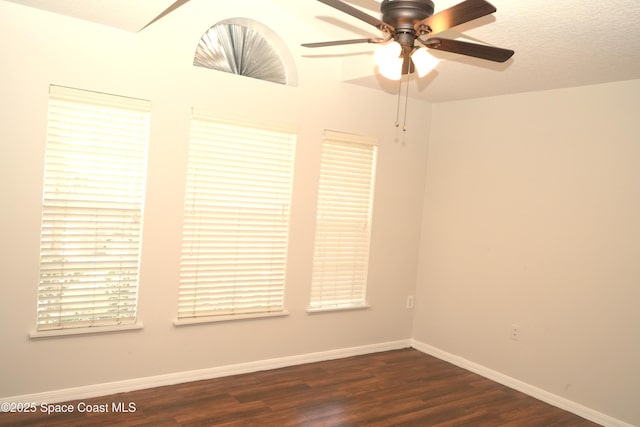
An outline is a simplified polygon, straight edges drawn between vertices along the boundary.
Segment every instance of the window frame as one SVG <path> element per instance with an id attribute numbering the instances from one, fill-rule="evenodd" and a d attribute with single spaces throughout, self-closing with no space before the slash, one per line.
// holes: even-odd
<path id="1" fill-rule="evenodd" d="M 38 287 L 36 327 L 29 334 L 30 338 L 122 331 L 141 329 L 142 325 L 138 320 L 138 300 L 151 117 L 151 101 L 54 85 L 50 85 L 44 172 L 40 243 L 40 279 Z M 46 322 L 48 315 L 54 321 Z"/>
<path id="2" fill-rule="evenodd" d="M 367 292 L 375 186 L 378 156 L 378 144 L 376 139 L 368 136 L 325 130 L 322 145 L 320 173 L 318 188 L 318 204 L 316 212 L 316 227 L 314 241 L 311 293 L 307 313 L 366 309 L 370 307 L 367 300 Z M 354 257 L 350 270 L 345 270 L 350 262 L 343 262 L 347 252 L 343 249 L 350 244 L 356 249 L 349 255 Z M 356 276 L 350 284 L 338 270 L 349 273 L 356 272 Z M 346 156 L 355 163 L 351 166 L 344 163 L 342 156 Z M 325 283 L 333 279 L 335 286 L 328 286 L 328 291 L 323 290 Z M 330 211 L 327 216 L 332 215 L 334 219 L 323 220 L 324 211 Z M 351 239 L 336 237 L 343 232 L 351 235 Z M 350 195 L 360 203 L 345 202 Z M 356 297 L 337 296 L 346 295 L 351 291 Z M 354 220 L 362 224 L 356 227 Z M 331 263 L 335 264 L 334 268 L 328 267 Z M 364 233 L 357 231 L 359 227 Z"/>
<path id="3" fill-rule="evenodd" d="M 184 221 L 181 246 L 180 281 L 178 288 L 178 308 L 176 318 L 173 322 L 174 326 L 247 319 L 279 317 L 288 315 L 285 298 L 287 266 L 290 232 L 290 211 L 293 188 L 293 179 L 297 141 L 297 130 L 290 126 L 268 123 L 249 122 L 223 118 L 207 112 L 194 109 L 192 116 L 189 143 L 188 174 L 185 193 Z M 247 176 L 264 168 L 261 173 L 273 174 L 276 167 L 273 162 L 282 162 L 285 166 L 285 171 L 280 175 L 281 182 L 275 175 L 264 178 L 274 180 L 273 185 L 277 188 L 272 195 L 261 194 L 250 203 L 255 204 L 260 198 L 264 198 L 265 208 L 269 209 L 270 201 L 281 199 L 282 206 L 277 209 L 285 224 L 272 232 L 273 236 L 266 232 L 263 238 L 273 239 L 274 251 L 281 260 L 273 269 L 281 280 L 280 284 L 273 284 L 273 290 L 279 289 L 279 296 L 274 298 L 282 303 L 276 302 L 273 307 L 266 307 L 262 310 L 255 307 L 242 309 L 230 308 L 226 310 L 197 310 L 197 296 L 190 298 L 188 293 L 195 293 L 200 286 L 186 275 L 196 274 L 194 268 L 186 265 L 190 262 L 199 263 L 197 257 L 188 262 L 189 252 L 195 250 L 189 245 L 198 244 L 196 240 L 187 238 L 187 232 L 193 232 L 199 226 L 193 217 L 202 213 L 194 203 L 195 199 L 201 199 L 200 195 L 194 198 L 192 193 L 198 190 L 189 187 L 199 178 L 194 175 L 196 167 L 215 168 L 216 162 L 222 162 L 225 155 L 234 156 L 239 153 L 223 153 L 228 147 L 201 147 L 208 137 L 211 144 L 220 144 L 224 138 L 246 138 L 242 141 L 234 141 L 235 144 L 242 145 L 244 141 L 251 141 L 248 145 L 255 144 L 260 145 L 261 135 L 267 135 L 262 143 L 266 144 L 268 139 L 281 139 L 270 148 L 264 147 L 265 151 L 276 150 L 268 156 L 271 162 L 255 163 L 255 170 L 251 171 L 247 166 L 260 153 L 248 153 L 249 160 L 243 169 L 237 168 L 230 171 L 241 185 L 243 181 L 247 183 L 246 190 L 236 188 L 239 193 L 246 191 L 247 194 L 257 193 L 259 186 L 264 186 L 264 182 L 250 182 Z M 201 203 L 209 203 L 207 208 L 213 211 L 212 217 L 202 221 L 214 221 L 203 226 L 212 234 L 207 237 L 210 243 L 203 243 L 203 252 L 212 251 L 212 236 L 219 234 L 220 230 L 213 227 L 219 227 L 212 218 L 220 213 L 214 211 L 224 203 L 209 194 L 207 200 Z M 225 264 L 222 260 L 211 260 L 210 265 L 204 265 L 202 276 L 209 275 L 202 280 L 202 289 L 208 292 L 224 287 L 223 283 L 215 284 L 217 279 L 210 271 L 218 267 L 218 263 Z M 193 160 L 204 161 L 207 149 L 219 150 L 216 156 L 209 155 L 208 165 L 196 165 Z M 259 228 L 270 222 L 262 217 L 251 219 Z M 219 185 L 218 191 L 230 191 L 222 188 L 232 184 L 209 181 L 206 185 Z M 242 224 L 238 223 L 238 236 L 245 237 L 248 229 L 243 229 Z M 187 315 L 186 304 L 193 304 L 192 313 Z M 238 298 L 232 305 L 242 305 L 242 299 Z M 233 166 L 234 160 L 229 158 L 229 162 L 224 168 Z M 202 126 L 210 128 L 211 133 L 206 135 Z M 230 178 L 221 177 L 209 177 L 226 181 Z M 216 135 L 216 129 L 221 133 L 230 132 L 226 135 Z M 235 268 L 239 269 L 242 264 L 235 264 Z M 244 223 L 247 228 L 253 225 Z M 275 203 L 271 206 L 274 213 Z M 236 131 L 238 135 L 230 135 Z M 278 150 L 282 151 L 279 158 Z M 229 193 L 230 199 L 234 197 Z M 238 194 L 239 198 L 245 197 Z M 191 291 L 188 287 L 194 287 Z M 212 302 L 211 307 L 216 306 Z M 274 196 L 273 200 L 268 198 Z M 280 148 L 275 147 L 280 144 Z M 232 167 L 237 167 L 239 163 Z"/>

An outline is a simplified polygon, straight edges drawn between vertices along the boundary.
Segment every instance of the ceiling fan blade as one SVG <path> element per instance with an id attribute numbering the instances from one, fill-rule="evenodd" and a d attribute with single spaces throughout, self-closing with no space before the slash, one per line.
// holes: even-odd
<path id="1" fill-rule="evenodd" d="M 494 6 L 484 0 L 467 0 L 452 7 L 435 14 L 415 24 L 414 29 L 420 34 L 421 29 L 426 26 L 430 29 L 429 34 L 434 34 L 493 13 L 497 10 Z"/>
<path id="2" fill-rule="evenodd" d="M 303 47 L 312 48 L 333 46 L 342 45 L 364 43 L 380 43 L 383 39 L 377 39 L 365 38 L 363 39 L 355 39 L 335 41 L 322 42 L 312 43 L 306 43 L 300 45 Z"/>
<path id="3" fill-rule="evenodd" d="M 318 0 L 320 2 L 332 7 L 367 23 L 376 27 L 381 30 L 386 30 L 389 32 L 393 32 L 393 27 L 385 23 L 379 19 L 372 16 L 362 11 L 339 0 Z"/>
<path id="4" fill-rule="evenodd" d="M 460 54 L 497 62 L 504 62 L 513 56 L 514 52 L 513 50 L 506 49 L 490 46 L 456 40 L 437 38 L 432 38 L 421 42 L 428 48 Z"/>
<path id="5" fill-rule="evenodd" d="M 162 18 L 175 10 L 189 1 L 190 0 L 177 0 L 171 5 L 161 13 L 148 23 L 142 28 L 139 30 L 141 31 Z"/>

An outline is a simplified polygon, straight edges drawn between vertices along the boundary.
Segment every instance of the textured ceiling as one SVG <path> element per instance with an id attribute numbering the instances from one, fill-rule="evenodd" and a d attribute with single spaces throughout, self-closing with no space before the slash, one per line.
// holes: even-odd
<path id="1" fill-rule="evenodd" d="M 577 86 L 640 78 L 640 0 L 610 0 L 606 2 L 590 0 L 488 0 L 499 9 L 495 14 L 455 28 L 446 35 L 452 38 L 464 37 L 467 41 L 477 41 L 515 50 L 514 58 L 502 64 L 440 52 L 434 54 L 443 59 L 434 72 L 422 79 L 412 78 L 410 96 L 435 102 Z M 314 30 L 308 34 L 300 34 L 298 40 L 289 40 L 295 52 L 318 61 L 327 56 L 342 57 L 343 81 L 396 93 L 399 85 L 376 76 L 371 65 L 374 46 L 366 45 L 333 47 L 322 50 L 298 49 L 299 43 L 379 36 L 377 29 L 314 0 L 271 0 L 274 6 L 279 6 Z M 170 5 L 172 0 L 5 0 L 135 32 Z M 173 14 L 206 14 L 215 11 L 218 0 L 192 0 Z M 351 4 L 374 16 L 378 16 L 379 3 L 374 0 L 350 0 Z M 461 0 L 434 0 L 437 12 L 457 4 Z M 258 20 L 260 16 L 246 16 Z M 170 15 L 162 19 L 175 19 Z"/>

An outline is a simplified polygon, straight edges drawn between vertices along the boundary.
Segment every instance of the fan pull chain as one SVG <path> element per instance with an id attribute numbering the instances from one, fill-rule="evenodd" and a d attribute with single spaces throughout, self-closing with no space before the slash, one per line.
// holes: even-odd
<path id="1" fill-rule="evenodd" d="M 398 90 L 397 107 L 395 125 L 397 129 L 400 125 L 399 120 L 400 122 L 400 104 L 402 88 L 402 79 L 400 79 L 398 83 Z"/>
<path id="2" fill-rule="evenodd" d="M 403 128 L 403 132 L 406 132 L 407 114 L 408 108 L 409 88 L 409 82 L 410 82 L 409 78 L 409 74 L 407 74 L 406 80 L 405 101 L 404 113 Z"/>
<path id="3" fill-rule="evenodd" d="M 406 75 L 405 94 L 405 101 L 403 117 L 403 123 L 402 128 L 403 132 L 406 132 L 407 114 L 408 107 L 409 87 L 409 74 Z M 402 95 L 402 87 L 404 76 L 399 80 L 398 93 L 397 106 L 395 126 L 396 128 L 400 128 L 400 107 Z"/>

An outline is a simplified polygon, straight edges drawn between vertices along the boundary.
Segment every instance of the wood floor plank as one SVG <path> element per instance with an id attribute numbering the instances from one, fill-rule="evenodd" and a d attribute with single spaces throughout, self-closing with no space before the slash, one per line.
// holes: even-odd
<path id="1" fill-rule="evenodd" d="M 78 427 L 82 426 L 137 427 L 245 427 L 258 426 L 295 427 L 299 426 L 322 427 L 344 426 L 517 427 L 557 426 L 562 427 L 592 427 L 597 425 L 582 418 L 413 349 L 404 349 L 252 373 L 118 394 L 68 403 L 76 408 L 80 405 L 106 405 L 110 410 L 105 413 L 44 414 L 39 411 L 31 414 L 0 413 L 0 427 Z M 132 403 L 136 411 L 116 412 Z"/>

